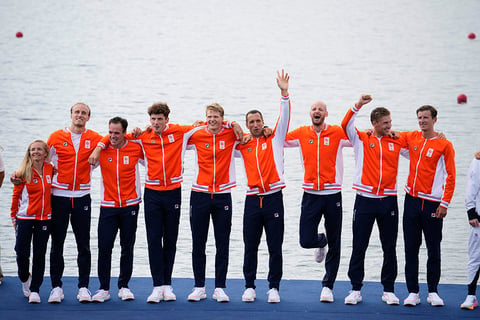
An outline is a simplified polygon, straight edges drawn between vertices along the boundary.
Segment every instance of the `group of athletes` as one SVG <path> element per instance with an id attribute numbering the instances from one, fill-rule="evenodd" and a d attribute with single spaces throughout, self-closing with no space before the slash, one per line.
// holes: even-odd
<path id="1" fill-rule="evenodd" d="M 356 192 L 353 216 L 353 243 L 348 272 L 352 287 L 344 302 L 353 306 L 361 301 L 365 256 L 373 226 L 377 222 L 383 253 L 383 262 L 380 279 L 383 286 L 382 300 L 390 305 L 399 305 L 394 286 L 397 275 L 396 249 L 399 219 L 396 181 L 400 154 L 410 160 L 403 217 L 406 282 L 409 294 L 403 301 L 403 305 L 414 306 L 420 303 L 419 284 L 419 251 L 423 234 L 428 252 L 427 265 L 428 304 L 441 307 L 444 303 L 438 292 L 441 268 L 442 225 L 455 189 L 454 148 L 448 140 L 433 129 L 438 117 L 436 109 L 428 105 L 418 108 L 416 113 L 420 130 L 407 132 L 392 131 L 390 111 L 382 107 L 372 109 L 370 118 L 373 128 L 362 132 L 355 127 L 355 119 L 363 107 L 372 101 L 372 96 L 364 94 L 346 114 L 340 126 L 326 123 L 327 107 L 322 101 L 314 102 L 310 110 L 311 123 L 288 132 L 291 110 L 288 89 L 290 76 L 282 70 L 277 73 L 277 83 L 281 93 L 280 113 L 274 129 L 265 128 L 262 112 L 250 110 L 245 117 L 248 134 L 234 121 L 224 121 L 224 109 L 217 102 L 206 106 L 206 122 L 187 125 L 169 123 L 169 107 L 164 103 L 156 103 L 149 107 L 150 127 L 143 131 L 137 129 L 127 134 L 128 120 L 117 116 L 109 120 L 108 136 L 104 137 L 85 127 L 90 118 L 90 108 L 82 102 L 71 107 L 71 126 L 51 133 L 46 143 L 38 139 L 30 144 L 20 167 L 11 178 L 14 188 L 11 215 L 16 231 L 17 266 L 23 292 L 31 303 L 40 303 L 39 290 L 43 280 L 48 239 L 51 235 L 50 265 L 51 289 L 48 302 L 59 303 L 63 300 L 62 277 L 64 269 L 63 249 L 69 223 L 74 233 L 78 252 L 78 301 L 83 302 L 103 302 L 110 299 L 111 257 L 116 235 L 120 234 L 121 255 L 118 282 L 118 298 L 131 301 L 135 296 L 127 286 L 132 274 L 135 238 L 141 194 L 139 163 L 145 166 L 144 210 L 150 269 L 154 287 L 146 302 L 175 301 L 176 297 L 172 285 L 172 275 L 179 227 L 184 152 L 191 149 L 195 153 L 194 174 L 190 198 L 190 218 L 194 288 L 188 296 L 188 301 L 199 301 L 207 297 L 205 286 L 206 247 L 210 218 L 213 225 L 215 244 L 215 288 L 211 297 L 218 302 L 229 302 L 226 287 L 232 214 L 231 188 L 236 187 L 234 157 L 242 158 L 247 178 L 247 185 L 243 221 L 245 291 L 241 297 L 244 302 L 255 302 L 258 249 L 264 229 L 269 253 L 268 303 L 278 303 L 283 261 L 284 210 L 282 190 L 285 186 L 284 171 L 284 147 L 300 147 L 304 170 L 303 193 L 298 241 L 303 248 L 313 248 L 316 262 L 326 261 L 320 297 L 321 302 L 334 302 L 333 288 L 340 263 L 342 212 L 343 147 L 354 147 L 355 161 L 353 188 Z M 101 170 L 102 182 L 100 212 L 98 224 L 98 274 L 100 288 L 93 296 L 88 289 L 91 267 L 90 238 L 91 210 L 90 184 L 91 172 L 98 165 Z M 473 159 L 466 204 L 470 225 L 478 232 L 478 211 L 480 207 L 480 161 Z M 480 263 L 478 238 L 471 236 L 468 295 L 462 307 L 473 309 L 477 303 L 475 295 Z M 30 244 L 33 244 L 32 273 L 29 266 Z M 317 231 L 323 216 L 326 233 Z"/>

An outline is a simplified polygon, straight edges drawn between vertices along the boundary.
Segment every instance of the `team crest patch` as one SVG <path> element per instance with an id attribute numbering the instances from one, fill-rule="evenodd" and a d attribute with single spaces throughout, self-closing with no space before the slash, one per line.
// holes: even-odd
<path id="1" fill-rule="evenodd" d="M 49 183 L 51 183 L 51 179 L 50 175 L 47 175 L 46 178 L 47 183 L 51 184 Z"/>
<path id="2" fill-rule="evenodd" d="M 227 211 L 229 210 L 229 206 L 224 206 L 224 210 Z"/>
<path id="3" fill-rule="evenodd" d="M 434 218 L 436 217 L 436 213 L 434 211 L 432 214 L 431 212 L 431 217 Z"/>
<path id="4" fill-rule="evenodd" d="M 388 147 L 389 151 L 394 151 L 394 145 L 391 141 L 389 144 L 388 142 Z"/>
<path id="5" fill-rule="evenodd" d="M 64 142 L 63 145 L 65 147 L 69 146 L 68 145 L 68 142 Z"/>
<path id="6" fill-rule="evenodd" d="M 45 231 L 47 231 L 47 227 L 45 224 L 43 227 L 42 225 L 42 230 Z"/>
<path id="7" fill-rule="evenodd" d="M 33 183 L 36 183 L 34 184 L 38 183 L 38 179 L 34 178 L 36 179 L 33 179 Z"/>
<path id="8" fill-rule="evenodd" d="M 129 156 L 124 156 L 123 159 L 123 163 L 124 165 L 128 165 L 129 163 Z"/>
<path id="9" fill-rule="evenodd" d="M 86 149 L 90 149 L 91 145 L 91 144 L 90 140 L 86 140 L 85 143 L 85 147 Z"/>
<path id="10" fill-rule="evenodd" d="M 219 148 L 221 149 L 225 149 L 225 141 L 219 141 Z"/>
<path id="11" fill-rule="evenodd" d="M 340 201 L 339 203 L 338 201 L 336 204 L 337 207 L 340 207 L 341 205 Z"/>
<path id="12" fill-rule="evenodd" d="M 210 146 L 207 142 L 205 145 L 205 148 L 209 148 Z"/>
<path id="13" fill-rule="evenodd" d="M 89 209 L 89 207 L 88 206 L 84 206 L 84 211 L 88 211 Z"/>
<path id="14" fill-rule="evenodd" d="M 416 151 L 417 151 L 417 146 L 414 146 L 413 150 Z"/>
<path id="15" fill-rule="evenodd" d="M 329 137 L 325 137 L 324 140 L 324 144 L 325 146 L 329 146 Z"/>
<path id="16" fill-rule="evenodd" d="M 174 207 L 175 209 L 179 209 L 180 207 L 180 205 L 179 204 L 175 204 Z"/>
<path id="17" fill-rule="evenodd" d="M 391 211 L 391 216 L 395 216 L 395 211 Z"/>
<path id="18" fill-rule="evenodd" d="M 372 142 L 370 145 L 371 148 L 374 148 L 375 146 L 374 142 L 373 144 Z"/>
<path id="19" fill-rule="evenodd" d="M 274 217 L 277 218 L 279 217 L 279 213 L 274 213 Z"/>
<path id="20" fill-rule="evenodd" d="M 267 148 L 267 143 L 263 142 L 265 143 L 262 143 L 262 150 L 266 150 Z"/>
<path id="21" fill-rule="evenodd" d="M 132 216 L 135 216 L 136 215 L 136 211 L 134 210 L 132 210 L 131 213 Z"/>
<path id="22" fill-rule="evenodd" d="M 169 142 L 172 143 L 175 141 L 174 136 L 173 134 L 169 134 L 168 137 Z"/>
<path id="23" fill-rule="evenodd" d="M 250 146 L 247 150 L 249 151 L 247 152 L 251 152 L 252 150 L 252 148 Z"/>
<path id="24" fill-rule="evenodd" d="M 308 142 L 309 144 L 313 144 L 314 140 L 312 139 L 311 138 Z"/>
<path id="25" fill-rule="evenodd" d="M 110 156 L 107 160 L 109 162 L 113 162 L 113 160 Z"/>
<path id="26" fill-rule="evenodd" d="M 156 142 L 156 140 L 152 139 L 151 142 L 153 144 L 157 143 Z"/>

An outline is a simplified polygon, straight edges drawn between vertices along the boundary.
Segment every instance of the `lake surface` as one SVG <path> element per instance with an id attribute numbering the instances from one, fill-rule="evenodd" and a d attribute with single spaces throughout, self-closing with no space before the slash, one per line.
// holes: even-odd
<path id="1" fill-rule="evenodd" d="M 8 177 L 18 166 L 30 141 L 37 138 L 46 139 L 52 131 L 70 124 L 69 107 L 79 100 L 89 104 L 93 114 L 87 126 L 105 135 L 109 118 L 119 115 L 128 119 L 131 127 L 144 127 L 148 122 L 147 108 L 155 101 L 166 101 L 172 110 L 170 122 L 187 124 L 204 117 L 204 105 L 216 101 L 224 106 L 227 118 L 243 124 L 244 114 L 253 107 L 262 110 L 267 124 L 274 126 L 279 109 L 280 94 L 275 82 L 276 70 L 283 68 L 291 74 L 290 92 L 292 104 L 291 129 L 310 122 L 307 110 L 314 101 L 323 100 L 328 104 L 328 123 L 339 123 L 348 108 L 364 93 L 372 94 L 374 101 L 363 109 L 356 124 L 359 129 L 369 128 L 369 113 L 374 106 L 385 106 L 391 110 L 394 128 L 401 130 L 417 130 L 415 110 L 421 105 L 430 104 L 438 108 L 439 114 L 436 128 L 451 140 L 456 150 L 457 186 L 444 226 L 442 282 L 464 283 L 466 279 L 468 225 L 464 202 L 466 175 L 474 151 L 480 149 L 478 124 L 480 103 L 480 40 L 468 40 L 467 35 L 473 31 L 480 37 L 480 0 L 381 1 L 368 0 L 340 2 L 304 0 L 295 2 L 282 0 L 252 1 L 189 0 L 183 1 L 52 1 L 1 0 L 0 5 L 0 139 Z M 325 266 L 313 262 L 313 250 L 302 249 L 297 242 L 303 173 L 298 150 L 290 149 L 286 152 L 285 165 L 287 187 L 284 191 L 285 210 L 284 279 L 322 279 Z M 189 191 L 193 172 L 193 155 L 187 152 L 181 223 L 174 277 L 193 277 L 191 266 L 191 241 L 188 214 Z M 234 213 L 231 240 L 229 278 L 242 278 L 243 245 L 242 234 L 242 216 L 246 176 L 237 162 L 237 187 L 232 192 Z M 14 232 L 9 218 L 12 185 L 6 180 L 0 192 L 0 244 L 2 248 L 1 264 L 5 274 L 15 276 Z M 354 163 L 352 150 L 346 150 L 343 199 L 344 213 L 342 256 L 338 278 L 346 280 L 351 247 L 351 223 L 354 194 L 351 188 Z M 134 276 L 150 276 L 142 208 L 137 236 Z M 382 254 L 376 226 L 366 256 L 366 280 L 379 280 Z M 92 275 L 96 276 L 96 230 L 99 211 L 100 171 L 93 173 Z M 70 231 L 66 243 L 66 275 L 77 275 L 74 236 Z M 403 211 L 404 185 L 408 170 L 408 161 L 401 159 L 398 180 L 400 213 Z M 207 251 L 207 277 L 214 276 L 214 240 L 211 231 Z M 266 278 L 268 253 L 263 241 L 260 250 L 258 278 Z M 400 225 L 398 248 L 399 272 L 398 281 L 404 282 L 403 236 Z M 425 268 L 426 249 L 421 247 L 420 281 L 426 281 Z M 113 261 L 112 275 L 118 275 L 119 245 L 117 241 Z M 461 92 L 468 96 L 468 104 L 458 105 L 455 99 Z M 24 38 L 15 38 L 16 31 L 23 31 Z"/>

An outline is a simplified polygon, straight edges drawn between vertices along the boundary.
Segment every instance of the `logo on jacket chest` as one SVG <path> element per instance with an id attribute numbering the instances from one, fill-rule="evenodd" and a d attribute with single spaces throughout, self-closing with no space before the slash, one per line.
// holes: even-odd
<path id="1" fill-rule="evenodd" d="M 429 148 L 426 155 L 428 157 L 432 157 L 434 150 L 431 148 Z"/>
<path id="2" fill-rule="evenodd" d="M 49 175 L 47 175 L 46 178 L 47 183 L 50 184 L 51 184 L 51 176 Z"/>
<path id="3" fill-rule="evenodd" d="M 123 163 L 124 165 L 128 165 L 129 163 L 129 156 L 123 156 Z"/>
<path id="4" fill-rule="evenodd" d="M 267 148 L 267 143 L 265 142 L 263 143 L 262 144 L 261 149 L 264 150 L 268 149 Z"/>
<path id="5" fill-rule="evenodd" d="M 325 146 L 329 146 L 330 144 L 330 142 L 329 137 L 324 137 L 324 144 Z"/>
<path id="6" fill-rule="evenodd" d="M 394 151 L 394 143 L 390 142 L 388 144 L 388 150 L 390 151 Z"/>
<path id="7" fill-rule="evenodd" d="M 219 141 L 219 148 L 221 149 L 225 149 L 225 141 Z"/>
<path id="8" fill-rule="evenodd" d="M 91 141 L 89 140 L 85 140 L 85 149 L 90 149 L 91 147 Z"/>
<path id="9" fill-rule="evenodd" d="M 171 144 L 172 143 L 176 140 L 175 139 L 173 134 L 169 134 L 168 136 L 168 140 Z"/>

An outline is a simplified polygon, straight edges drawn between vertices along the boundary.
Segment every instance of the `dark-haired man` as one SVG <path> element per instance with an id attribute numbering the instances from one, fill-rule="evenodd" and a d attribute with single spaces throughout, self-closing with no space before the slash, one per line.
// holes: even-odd
<path id="1" fill-rule="evenodd" d="M 443 220 L 446 216 L 448 207 L 454 193 L 456 172 L 455 167 L 455 155 L 453 145 L 446 139 L 438 139 L 439 134 L 435 131 L 434 126 L 437 120 L 437 111 L 433 106 L 426 105 L 417 109 L 416 113 L 420 131 L 408 132 L 406 137 L 410 159 L 410 167 L 408 179 L 405 188 L 406 193 L 404 208 L 403 223 L 405 250 L 405 277 L 409 295 L 404 301 L 404 305 L 414 306 L 420 303 L 418 276 L 419 262 L 418 257 L 423 232 L 428 253 L 427 266 L 427 278 L 428 292 L 427 302 L 433 306 L 443 306 L 444 302 L 438 294 L 438 286 L 441 270 L 441 247 Z"/>
<path id="2" fill-rule="evenodd" d="M 118 278 L 118 297 L 124 301 L 133 300 L 134 296 L 128 286 L 133 270 L 133 258 L 139 207 L 141 200 L 141 189 L 138 164 L 143 162 L 143 152 L 141 146 L 125 139 L 126 130 L 128 125 L 127 120 L 119 117 L 115 117 L 109 120 L 109 133 L 110 145 L 100 152 L 99 163 L 101 171 L 102 180 L 100 212 L 98 226 L 98 273 L 100 288 L 92 298 L 93 302 L 103 302 L 110 299 L 111 255 L 117 233 L 120 233 L 121 256 L 120 261 L 120 274 Z"/>

